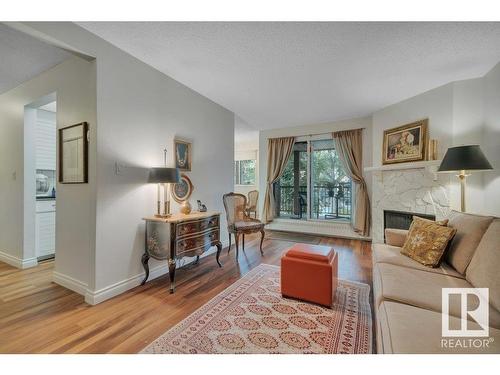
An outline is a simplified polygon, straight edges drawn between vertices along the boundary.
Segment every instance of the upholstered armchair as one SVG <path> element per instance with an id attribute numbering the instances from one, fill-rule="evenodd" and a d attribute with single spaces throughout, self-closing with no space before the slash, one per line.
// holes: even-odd
<path id="1" fill-rule="evenodd" d="M 249 192 L 248 193 L 248 202 L 246 207 L 246 211 L 248 216 L 251 216 L 251 213 L 254 212 L 254 217 L 257 218 L 257 208 L 259 193 L 257 190 L 253 190 Z"/>
<path id="2" fill-rule="evenodd" d="M 243 251 L 245 244 L 245 234 L 261 232 L 260 251 L 263 256 L 262 246 L 265 234 L 264 225 L 261 221 L 249 217 L 246 210 L 247 206 L 247 199 L 245 195 L 236 193 L 228 193 L 223 196 L 223 201 L 226 213 L 229 236 L 229 243 L 228 254 L 231 248 L 231 238 L 233 233 L 235 235 L 236 253 L 236 258 L 238 261 L 239 249 L 239 239 L 242 235 L 242 245 Z"/>

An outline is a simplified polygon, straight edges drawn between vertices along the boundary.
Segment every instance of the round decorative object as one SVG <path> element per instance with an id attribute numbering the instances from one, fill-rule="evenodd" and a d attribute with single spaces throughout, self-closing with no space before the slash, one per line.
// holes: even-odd
<path id="1" fill-rule="evenodd" d="M 180 212 L 183 214 L 187 214 L 186 215 L 190 213 L 192 209 L 191 205 L 188 200 L 184 200 L 186 201 L 183 201 L 180 208 Z"/>
<path id="2" fill-rule="evenodd" d="M 187 175 L 181 174 L 180 182 L 173 185 L 172 192 L 172 196 L 176 202 L 181 203 L 188 200 L 190 197 L 194 188 L 191 181 Z"/>

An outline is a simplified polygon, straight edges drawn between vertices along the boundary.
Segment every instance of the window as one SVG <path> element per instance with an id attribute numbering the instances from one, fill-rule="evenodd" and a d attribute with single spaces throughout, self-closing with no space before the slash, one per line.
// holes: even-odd
<path id="1" fill-rule="evenodd" d="M 256 160 L 237 160 L 234 165 L 235 171 L 234 175 L 235 177 L 235 185 L 255 185 L 255 172 Z"/>
<path id="2" fill-rule="evenodd" d="M 306 220 L 306 219 L 323 220 L 339 219 L 349 220 L 352 212 L 352 182 L 343 169 L 335 149 L 332 138 L 296 142 L 291 156 L 287 163 L 284 173 L 274 185 L 274 194 L 277 217 L 282 217 Z"/>

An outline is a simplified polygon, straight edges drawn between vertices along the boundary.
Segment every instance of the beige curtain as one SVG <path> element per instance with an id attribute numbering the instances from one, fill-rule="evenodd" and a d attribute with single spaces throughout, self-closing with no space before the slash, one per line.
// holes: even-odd
<path id="1" fill-rule="evenodd" d="M 355 183 L 355 211 L 353 223 L 353 229 L 358 233 L 364 236 L 368 236 L 370 232 L 371 216 L 371 208 L 366 183 L 362 174 L 362 129 L 350 130 L 334 132 L 333 137 L 335 147 L 345 171 Z"/>
<path id="2" fill-rule="evenodd" d="M 273 220 L 275 208 L 272 184 L 281 177 L 290 156 L 293 150 L 295 139 L 294 137 L 286 137 L 282 138 L 268 139 L 268 150 L 267 173 L 267 184 L 264 202 L 263 214 L 262 217 L 264 222 L 267 223 Z"/>

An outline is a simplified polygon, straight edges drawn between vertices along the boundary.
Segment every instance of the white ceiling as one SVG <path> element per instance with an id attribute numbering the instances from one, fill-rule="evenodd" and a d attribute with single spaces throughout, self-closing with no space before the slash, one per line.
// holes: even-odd
<path id="1" fill-rule="evenodd" d="M 43 72 L 60 63 L 72 55 L 56 47 L 51 46 L 25 34 L 0 23 L 0 94 L 5 92 L 38 75 Z"/>
<path id="2" fill-rule="evenodd" d="M 236 113 L 245 122 L 257 129 L 275 128 L 325 122 L 367 115 L 386 106 L 452 81 L 482 76 L 500 60 L 500 23 L 358 23 L 354 22 L 302 23 L 202 23 L 167 22 L 156 23 L 86 22 L 80 25 L 136 57 Z"/>

